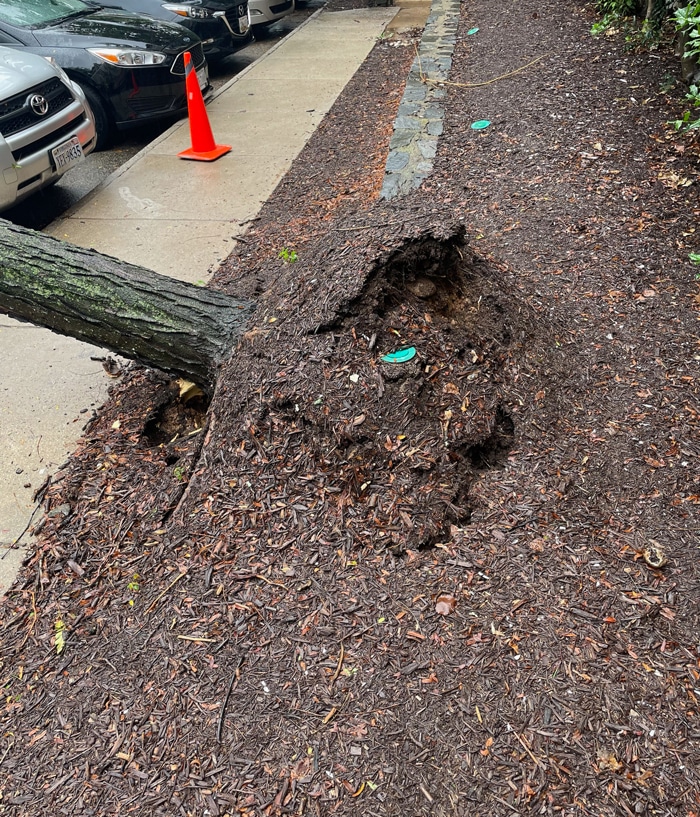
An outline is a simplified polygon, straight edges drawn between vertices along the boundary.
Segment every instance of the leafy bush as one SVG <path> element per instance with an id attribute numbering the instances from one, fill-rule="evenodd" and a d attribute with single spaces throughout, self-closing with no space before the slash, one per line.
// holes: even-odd
<path id="1" fill-rule="evenodd" d="M 685 51 L 683 55 L 686 58 L 694 57 L 700 54 L 700 0 L 695 0 L 686 6 L 677 9 L 674 13 L 677 32 L 686 37 Z"/>
<path id="2" fill-rule="evenodd" d="M 652 33 L 660 29 L 664 21 L 679 4 L 679 0 L 597 0 L 596 5 L 597 10 L 602 17 L 601 21 L 593 26 L 592 33 L 597 34 L 601 33 L 611 26 L 616 24 L 627 18 L 643 18 L 642 31 L 645 36 L 641 39 L 649 38 Z"/>
<path id="3" fill-rule="evenodd" d="M 605 33 L 609 29 L 634 16 L 640 11 L 640 0 L 597 0 L 596 5 L 597 11 L 601 16 L 601 20 L 592 26 L 591 33 L 595 36 Z"/>
<path id="4" fill-rule="evenodd" d="M 597 9 L 600 14 L 604 16 L 609 16 L 615 18 L 630 16 L 637 12 L 639 4 L 638 0 L 597 0 Z"/>
<path id="5" fill-rule="evenodd" d="M 672 124 L 676 130 L 684 132 L 700 128 L 700 119 L 693 119 L 691 111 L 687 109 L 684 113 L 682 118 L 678 120 L 674 120 L 669 124 Z M 692 84 L 689 89 L 689 92 L 685 95 L 685 99 L 695 108 L 700 107 L 700 90 L 697 85 Z"/>
<path id="6" fill-rule="evenodd" d="M 698 55 L 700 55 L 700 0 L 695 0 L 674 11 L 675 28 L 683 48 L 683 59 L 692 61 L 696 68 Z M 700 107 L 700 90 L 697 84 L 691 84 L 685 98 L 691 105 L 691 109 L 684 112 L 683 117 L 670 123 L 679 131 L 683 132 L 697 130 L 700 126 L 700 119 L 694 119 L 692 111 Z"/>

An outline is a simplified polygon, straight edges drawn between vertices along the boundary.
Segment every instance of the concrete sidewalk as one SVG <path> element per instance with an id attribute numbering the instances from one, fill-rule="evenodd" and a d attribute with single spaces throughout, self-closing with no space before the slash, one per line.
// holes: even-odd
<path id="1" fill-rule="evenodd" d="M 190 282 L 207 281 L 220 262 L 229 255 L 250 219 L 254 218 L 330 107 L 394 17 L 403 17 L 405 28 L 423 24 L 428 7 L 424 0 L 408 2 L 408 9 L 376 8 L 337 12 L 320 11 L 222 88 L 206 106 L 216 142 L 231 145 L 232 151 L 213 163 L 182 161 L 176 154 L 190 146 L 188 121 L 181 121 L 134 157 L 75 207 L 44 231 L 56 237 Z M 27 526 L 34 510 L 33 493 L 69 456 L 91 409 L 104 402 L 110 382 L 99 363 L 89 359 L 102 351 L 29 325 L 0 317 L 0 595 L 13 581 L 25 552 L 11 546 Z"/>
<path id="2" fill-rule="evenodd" d="M 104 185 L 47 230 L 51 235 L 190 282 L 203 281 L 235 247 L 235 238 L 245 232 L 248 220 L 253 219 L 395 14 L 396 8 L 376 8 L 314 15 L 280 43 L 227 84 L 206 106 L 216 142 L 232 146 L 232 152 L 212 163 L 184 161 L 176 156 L 191 145 L 187 122 L 179 123 L 130 161 Z"/>

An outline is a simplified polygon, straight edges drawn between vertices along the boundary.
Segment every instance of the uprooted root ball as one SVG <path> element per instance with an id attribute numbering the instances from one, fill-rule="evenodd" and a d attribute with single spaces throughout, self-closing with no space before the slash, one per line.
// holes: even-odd
<path id="1" fill-rule="evenodd" d="M 498 293 L 497 270 L 465 251 L 442 254 L 422 250 L 419 241 L 372 273 L 360 295 L 348 304 L 332 325 L 293 343 L 264 347 L 276 357 L 262 366 L 256 404 L 251 406 L 239 439 L 216 444 L 226 488 L 208 503 L 209 513 L 228 514 L 235 532 L 268 531 L 277 543 L 298 536 L 348 537 L 357 544 L 401 550 L 427 547 L 451 539 L 451 525 L 465 525 L 470 517 L 469 487 L 477 472 L 503 465 L 517 435 L 500 374 L 514 334 L 513 311 Z M 404 363 L 386 362 L 387 354 L 413 348 L 416 354 Z"/>

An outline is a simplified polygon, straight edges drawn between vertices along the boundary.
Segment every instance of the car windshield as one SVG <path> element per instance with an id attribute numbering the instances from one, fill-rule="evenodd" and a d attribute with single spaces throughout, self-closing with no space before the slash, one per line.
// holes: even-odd
<path id="1" fill-rule="evenodd" d="M 0 0 L 0 21 L 23 28 L 30 28 L 36 26 L 50 25 L 70 17 L 90 11 L 89 7 L 80 0 L 24 0 L 20 3 L 15 0 Z"/>

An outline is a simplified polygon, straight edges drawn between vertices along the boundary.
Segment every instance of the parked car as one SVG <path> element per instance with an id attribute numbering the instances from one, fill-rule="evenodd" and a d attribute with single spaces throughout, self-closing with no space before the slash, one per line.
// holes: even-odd
<path id="1" fill-rule="evenodd" d="M 2 177 L 0 184 L 0 210 L 5 210 L 37 191 L 57 182 L 65 171 L 81 161 L 96 145 L 95 123 L 85 97 L 79 87 L 73 84 L 62 70 L 44 58 L 0 46 L 0 170 Z"/>
<path id="2" fill-rule="evenodd" d="M 259 33 L 269 26 L 291 13 L 295 10 L 295 0 L 249 0 L 249 11 L 251 24 L 253 31 Z"/>
<path id="3" fill-rule="evenodd" d="M 201 42 L 195 34 L 181 26 L 121 11 L 100 9 L 77 0 L 0 0 L 0 44 L 53 59 L 83 91 L 92 110 L 96 123 L 98 148 L 107 146 L 116 131 L 155 120 L 178 117 L 187 111 L 185 84 L 184 53 L 190 51 L 202 90 L 208 88 L 208 70 Z"/>
<path id="4" fill-rule="evenodd" d="M 85 0 L 91 4 L 103 7 L 118 8 L 129 12 L 146 14 L 160 20 L 181 24 L 186 27 L 202 40 L 206 58 L 210 62 L 224 58 L 250 43 L 252 39 L 248 10 L 248 0 L 184 0 L 180 2 L 167 2 L 163 0 L 94 0 Z"/>

